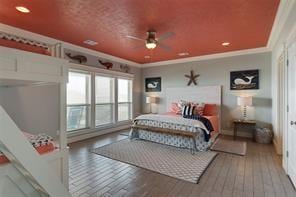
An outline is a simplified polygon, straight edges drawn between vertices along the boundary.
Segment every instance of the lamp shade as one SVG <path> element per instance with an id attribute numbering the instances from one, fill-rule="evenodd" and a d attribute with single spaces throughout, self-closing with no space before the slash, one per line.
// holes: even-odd
<path id="1" fill-rule="evenodd" d="M 252 106 L 252 97 L 237 97 L 237 105 L 240 106 Z"/>
<path id="2" fill-rule="evenodd" d="M 151 103 L 151 99 L 150 98 L 152 97 L 146 97 L 146 102 L 147 104 Z"/>
<path id="3" fill-rule="evenodd" d="M 153 103 L 157 103 L 158 101 L 158 97 L 151 97 L 147 96 L 146 99 L 146 103 L 148 104 Z"/>

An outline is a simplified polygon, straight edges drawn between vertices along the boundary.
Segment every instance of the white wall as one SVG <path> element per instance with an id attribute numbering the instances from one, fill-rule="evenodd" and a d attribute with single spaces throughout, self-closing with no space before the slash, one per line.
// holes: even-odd
<path id="1" fill-rule="evenodd" d="M 168 87 L 186 87 L 188 79 L 184 77 L 185 74 L 189 74 L 191 70 L 200 75 L 198 79 L 198 86 L 217 85 L 222 85 L 222 129 L 227 131 L 227 133 L 232 133 L 232 120 L 239 117 L 241 115 L 240 110 L 237 106 L 237 99 L 236 95 L 241 94 L 255 95 L 253 101 L 255 108 L 254 118 L 258 121 L 258 126 L 270 126 L 272 121 L 271 112 L 271 53 L 259 53 L 261 54 L 245 55 L 209 60 L 200 61 L 155 67 L 144 68 L 142 72 L 143 79 L 142 80 L 142 87 L 144 90 L 144 82 L 146 77 L 162 77 L 162 91 L 159 93 L 144 93 L 142 102 L 144 106 L 145 104 L 144 96 L 149 95 L 156 95 L 160 97 L 159 112 L 165 112 L 166 108 L 165 99 L 165 89 Z M 260 89 L 252 91 L 230 91 L 230 71 L 248 70 L 250 69 L 259 69 L 260 81 Z M 250 131 L 249 133 L 240 133 L 243 135 L 250 135 Z"/>
<path id="2" fill-rule="evenodd" d="M 35 134 L 42 133 L 46 133 L 56 138 L 59 127 L 59 117 L 60 112 L 59 105 L 59 86 L 55 85 L 47 85 L 49 86 L 21 87 L 17 87 L 1 88 L 0 91 L 1 96 L 0 97 L 2 102 L 1 103 L 3 107 L 15 122 L 22 131 L 24 131 Z"/>

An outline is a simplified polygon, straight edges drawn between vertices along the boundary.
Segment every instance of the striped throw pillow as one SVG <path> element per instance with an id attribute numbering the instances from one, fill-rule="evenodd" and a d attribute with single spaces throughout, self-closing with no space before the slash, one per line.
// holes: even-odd
<path id="1" fill-rule="evenodd" d="M 184 105 L 182 109 L 182 116 L 190 116 L 194 115 L 195 107 L 196 106 L 192 105 L 188 104 L 190 105 Z"/>

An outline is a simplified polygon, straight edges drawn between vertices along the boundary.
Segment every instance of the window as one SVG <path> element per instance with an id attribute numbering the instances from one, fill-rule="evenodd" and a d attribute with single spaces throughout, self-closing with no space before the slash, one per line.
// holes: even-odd
<path id="1" fill-rule="evenodd" d="M 122 121 L 129 120 L 132 118 L 132 81 L 127 79 L 118 79 L 118 121 Z"/>
<path id="2" fill-rule="evenodd" d="M 95 89 L 96 97 L 95 101 L 96 107 L 96 117 L 95 121 L 96 127 L 104 125 L 113 123 L 114 121 L 114 89 L 115 85 L 114 82 L 115 82 L 114 78 L 110 77 L 100 76 L 96 76 L 95 79 Z"/>
<path id="3" fill-rule="evenodd" d="M 132 98 L 132 87 L 133 81 L 129 78 L 123 78 L 127 75 L 116 72 L 97 69 L 92 69 L 88 71 L 81 71 L 77 69 L 69 71 L 69 81 L 67 85 L 67 131 L 72 132 L 79 130 L 80 133 L 85 131 L 89 132 L 113 126 L 119 123 L 121 124 L 132 119 L 132 105 L 133 107 Z"/>
<path id="4" fill-rule="evenodd" d="M 67 130 L 70 131 L 86 128 L 90 127 L 90 74 L 77 72 L 69 72 L 69 81 L 67 85 Z"/>

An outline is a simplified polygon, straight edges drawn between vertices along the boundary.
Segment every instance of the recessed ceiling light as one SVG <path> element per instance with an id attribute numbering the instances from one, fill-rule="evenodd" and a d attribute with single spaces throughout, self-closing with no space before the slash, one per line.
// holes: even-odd
<path id="1" fill-rule="evenodd" d="M 228 42 L 224 42 L 223 41 L 222 46 L 229 46 L 231 44 Z"/>
<path id="2" fill-rule="evenodd" d="M 22 6 L 16 6 L 15 8 L 20 12 L 24 13 L 28 13 L 31 11 L 27 8 Z"/>
<path id="3" fill-rule="evenodd" d="M 180 56 L 188 56 L 190 54 L 187 52 L 182 52 L 177 54 Z"/>
<path id="4" fill-rule="evenodd" d="M 151 57 L 147 55 L 148 56 L 144 56 L 145 59 L 149 59 Z"/>
<path id="5" fill-rule="evenodd" d="M 98 42 L 91 40 L 85 40 L 83 43 L 93 46 L 98 44 Z"/>

